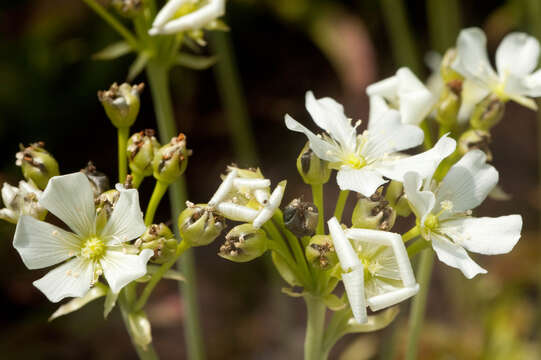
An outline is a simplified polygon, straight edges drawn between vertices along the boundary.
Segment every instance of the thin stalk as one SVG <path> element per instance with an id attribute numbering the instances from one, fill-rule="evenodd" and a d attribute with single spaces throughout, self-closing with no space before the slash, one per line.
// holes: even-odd
<path id="1" fill-rule="evenodd" d="M 127 143 L 129 135 L 129 127 L 117 128 L 118 132 L 118 157 L 119 179 L 119 183 L 124 183 L 126 178 L 127 172 Z"/>
<path id="2" fill-rule="evenodd" d="M 169 185 L 165 183 L 160 181 L 156 181 L 156 183 L 148 205 L 145 214 L 145 225 L 149 226 L 153 223 L 156 210 Z"/>
<path id="3" fill-rule="evenodd" d="M 193 254 L 193 250 L 188 250 L 183 255 L 177 266 L 187 280 L 180 285 L 186 309 L 185 333 L 187 348 L 188 358 L 192 360 L 200 360 L 205 358 L 205 355 L 200 325 L 197 295 L 195 261 Z M 177 131 L 173 114 L 170 91 L 168 83 L 168 67 L 158 62 L 153 60 L 147 66 L 146 70 L 154 104 L 160 138 L 162 143 L 166 143 L 173 137 L 177 135 Z M 185 184 L 183 176 L 177 181 L 170 185 L 171 218 L 175 220 L 182 210 L 187 199 Z M 176 225 L 176 221 L 173 221 L 173 227 L 176 234 L 179 237 L 178 229 Z"/>
<path id="4" fill-rule="evenodd" d="M 420 235 L 420 230 L 418 226 L 414 226 L 408 231 L 404 234 L 402 236 L 403 241 L 406 242 L 407 242 Z"/>
<path id="5" fill-rule="evenodd" d="M 341 190 L 339 194 L 334 213 L 334 218 L 335 216 L 340 223 L 343 214 L 344 208 L 346 204 L 348 196 L 350 191 L 348 190 Z"/>
<path id="6" fill-rule="evenodd" d="M 133 172 L 131 173 L 132 177 L 132 184 L 133 188 L 137 189 L 140 185 L 143 180 L 144 180 L 144 176 L 140 173 Z"/>
<path id="7" fill-rule="evenodd" d="M 106 22 L 123 37 L 126 41 L 134 50 L 138 49 L 138 43 L 136 39 L 130 31 L 123 25 L 113 16 L 101 5 L 95 0 L 81 0 L 85 3 Z"/>
<path id="8" fill-rule="evenodd" d="M 214 66 L 214 72 L 221 99 L 225 107 L 227 119 L 235 153 L 238 160 L 242 165 L 254 165 L 257 161 L 257 155 L 254 135 L 251 126 L 245 98 L 240 78 L 237 67 L 230 35 L 228 32 L 216 31 L 211 34 L 210 44 L 213 51 L 219 59 Z"/>
<path id="9" fill-rule="evenodd" d="M 413 360 L 417 359 L 418 347 L 418 342 L 424 319 L 428 293 L 434 260 L 434 254 L 432 249 L 426 249 L 421 255 L 416 278 L 420 286 L 419 292 L 412 301 L 408 329 L 408 334 L 406 355 L 405 360 Z"/>
<path id="10" fill-rule="evenodd" d="M 430 126 L 427 119 L 425 119 L 425 120 L 421 122 L 419 126 L 423 130 L 424 134 L 423 146 L 426 151 L 434 146 L 434 142 L 432 136 L 432 132 L 430 128 Z"/>
<path id="11" fill-rule="evenodd" d="M 429 242 L 422 238 L 421 238 L 415 242 L 407 248 L 408 257 L 411 259 L 418 253 L 423 250 L 429 247 L 430 247 L 430 242 Z"/>
<path id="12" fill-rule="evenodd" d="M 460 4 L 459 0 L 448 0 L 444 1 L 438 0 L 426 0 L 427 12 L 427 17 L 429 30 L 430 42 L 433 49 L 441 54 L 454 45 L 456 38 L 461 27 L 460 10 Z"/>
<path id="13" fill-rule="evenodd" d="M 267 232 L 270 237 L 272 250 L 276 251 L 280 255 L 281 255 L 288 264 L 293 272 L 295 272 L 296 276 L 300 279 L 307 280 L 304 279 L 304 275 L 298 272 L 299 268 L 293 256 L 292 256 L 290 248 L 286 245 L 286 241 L 276 226 L 272 221 L 267 221 L 263 226 L 264 230 Z"/>
<path id="14" fill-rule="evenodd" d="M 304 360 L 323 360 L 323 339 L 325 327 L 325 318 L 326 308 L 324 303 L 319 298 L 308 295 L 304 297 L 307 309 L 307 317 L 306 334 L 304 346 Z"/>
<path id="15" fill-rule="evenodd" d="M 318 222 L 316 230 L 316 234 L 320 235 L 324 235 L 324 207 L 323 188 L 323 184 L 311 185 L 312 190 L 312 194 L 313 202 L 317 208 L 319 213 Z"/>

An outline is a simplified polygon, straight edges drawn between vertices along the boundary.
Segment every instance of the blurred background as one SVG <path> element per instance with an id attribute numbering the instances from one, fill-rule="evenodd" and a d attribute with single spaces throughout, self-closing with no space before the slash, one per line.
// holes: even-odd
<path id="1" fill-rule="evenodd" d="M 227 5 L 228 35 L 208 33 L 209 45 L 203 52 L 210 54 L 222 51 L 220 44 L 231 44 L 248 115 L 255 139 L 256 152 L 240 154 L 232 142 L 231 121 L 217 87 L 217 68 L 199 71 L 176 68 L 171 75 L 177 127 L 188 136 L 189 147 L 194 150 L 186 174 L 190 201 L 206 203 L 220 181 L 219 175 L 232 161 L 243 166 L 261 166 L 264 175 L 273 181 L 288 180 L 284 204 L 301 195 L 310 200 L 310 190 L 296 173 L 295 160 L 306 139 L 301 135 L 287 131 L 282 121 L 285 113 L 306 124 L 311 121 L 304 107 L 304 93 L 311 88 L 317 97 L 332 96 L 345 105 L 346 113 L 354 119 L 368 119 L 368 100 L 364 87 L 375 81 L 393 74 L 400 65 L 408 65 L 424 80 L 431 72 L 422 59 L 429 50 L 443 51 L 454 43 L 459 28 L 479 25 L 486 31 L 491 55 L 505 34 L 516 29 L 535 34 L 537 22 L 541 22 L 538 0 L 492 1 L 434 1 L 364 0 L 230 0 Z M 100 171 L 116 174 L 116 135 L 97 99 L 96 91 L 125 80 L 132 54 L 114 61 L 94 61 L 91 56 L 119 37 L 80 1 L 66 0 L 3 1 L 0 10 L 0 181 L 14 184 L 22 177 L 14 162 L 19 143 L 28 144 L 42 139 L 58 161 L 63 173 L 78 171 L 91 159 Z M 539 234 L 538 119 L 536 113 L 509 102 L 504 120 L 493 131 L 494 164 L 500 172 L 500 186 L 513 197 L 510 201 L 486 201 L 476 214 L 494 216 L 517 213 L 524 217 L 523 238 L 509 255 L 474 258 L 490 272 L 467 282 L 460 272 L 436 262 L 420 349 L 420 359 L 537 359 L 541 357 L 541 249 Z M 280 293 L 280 280 L 268 272 L 263 259 L 244 264 L 234 264 L 216 256 L 221 240 L 196 250 L 200 309 L 208 359 L 301 359 L 305 320 L 304 303 Z M 77 312 L 48 323 L 47 318 L 56 308 L 31 283 L 42 274 L 26 269 L 11 244 L 15 226 L 1 222 L 0 227 L 0 350 L 3 359 L 136 359 L 117 311 L 105 322 L 102 317 L 102 300 L 95 301 Z M 163 281 L 153 295 L 148 309 L 156 349 L 163 359 L 185 359 L 182 322 L 185 317 L 177 283 Z M 394 343 L 401 353 L 409 304 L 404 303 L 400 317 L 389 328 L 369 335 L 353 335 L 341 340 L 330 356 L 334 359 L 376 359 Z M 149 89 L 143 91 L 141 113 L 132 131 L 156 127 Z M 338 192 L 332 181 L 326 187 L 325 201 L 331 211 Z M 169 221 L 168 203 L 163 201 L 156 219 Z M 143 182 L 141 201 L 146 202 L 152 189 L 151 182 Z M 414 52 L 404 48 L 410 30 Z M 391 339 L 392 327 L 404 329 Z M 395 16 L 405 11 L 407 24 Z M 348 205 L 350 215 L 355 200 L 351 195 Z M 436 14 L 447 6 L 449 13 Z M 136 79 L 145 83 L 144 73 Z M 444 25 L 449 31 L 437 31 Z"/>

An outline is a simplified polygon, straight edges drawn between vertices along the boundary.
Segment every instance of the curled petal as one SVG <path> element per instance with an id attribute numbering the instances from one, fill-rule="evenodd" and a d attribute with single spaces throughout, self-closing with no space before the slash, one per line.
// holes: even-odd
<path id="1" fill-rule="evenodd" d="M 366 302 L 364 290 L 364 269 L 361 263 L 359 266 L 350 272 L 342 274 L 342 279 L 353 314 L 356 321 L 361 324 L 366 323 L 367 319 L 367 315 Z"/>
<path id="2" fill-rule="evenodd" d="M 232 189 L 238 173 L 237 169 L 232 169 L 220 185 L 217 190 L 208 203 L 209 206 L 215 206 L 222 201 Z"/>
<path id="3" fill-rule="evenodd" d="M 361 265 L 362 265 L 350 242 L 346 236 L 343 230 L 335 216 L 328 221 L 329 232 L 333 240 L 333 245 L 335 249 L 340 262 L 341 267 L 345 271 L 349 271 L 350 269 L 354 269 Z"/>
<path id="4" fill-rule="evenodd" d="M 462 271 L 462 272 L 469 280 L 479 274 L 483 274 L 487 272 L 471 259 L 463 247 L 452 242 L 436 234 L 432 234 L 432 246 L 438 257 L 438 259 L 449 266 L 454 267 Z"/>
<path id="5" fill-rule="evenodd" d="M 302 125 L 295 120 L 287 114 L 285 116 L 285 121 L 286 127 L 290 130 L 297 132 L 303 133 L 307 136 L 310 143 L 310 147 L 318 157 L 324 160 L 332 162 L 335 161 L 340 161 L 340 159 L 337 155 L 342 151 L 334 145 L 328 142 L 319 137 Z"/>

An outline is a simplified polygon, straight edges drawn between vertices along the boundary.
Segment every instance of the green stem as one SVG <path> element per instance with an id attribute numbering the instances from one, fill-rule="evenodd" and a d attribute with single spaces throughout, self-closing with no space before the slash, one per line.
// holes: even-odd
<path id="1" fill-rule="evenodd" d="M 155 287 L 159 281 L 163 276 L 176 262 L 179 257 L 187 250 L 191 247 L 186 241 L 182 241 L 177 247 L 174 257 L 170 260 L 163 264 L 161 266 L 152 276 L 134 306 L 134 311 L 138 311 L 142 310 Z"/>
<path id="2" fill-rule="evenodd" d="M 422 238 L 421 238 L 415 242 L 407 248 L 408 257 L 411 259 L 418 253 L 423 250 L 429 247 L 430 247 L 430 242 L 429 242 Z"/>
<path id="3" fill-rule="evenodd" d="M 126 178 L 127 172 L 127 143 L 129 135 L 129 127 L 117 128 L 118 132 L 118 159 L 119 179 L 119 183 L 124 183 Z"/>
<path id="4" fill-rule="evenodd" d="M 404 234 L 402 236 L 403 241 L 406 242 L 407 242 L 416 237 L 419 236 L 420 232 L 420 230 L 418 226 L 414 226 L 408 231 Z"/>
<path id="5" fill-rule="evenodd" d="M 431 149 L 432 148 L 434 144 L 432 136 L 432 132 L 430 128 L 430 126 L 427 119 L 425 119 L 425 120 L 421 122 L 419 126 L 423 130 L 424 134 L 423 146 L 425 150 Z"/>
<path id="6" fill-rule="evenodd" d="M 188 250 L 183 255 L 177 266 L 187 280 L 180 285 L 184 301 L 186 317 L 185 322 L 185 333 L 188 356 L 189 359 L 194 360 L 204 359 L 205 355 L 200 325 L 197 295 L 195 261 L 193 254 L 193 250 Z M 177 132 L 174 118 L 170 92 L 168 84 L 168 67 L 154 60 L 149 62 L 146 68 L 149 83 L 151 90 L 161 142 L 166 144 Z M 182 178 L 170 185 L 170 191 L 171 213 L 172 219 L 176 219 L 184 207 L 185 202 L 187 198 L 184 178 Z M 175 220 L 173 222 L 173 227 L 177 236 L 180 237 L 178 231 Z"/>
<path id="7" fill-rule="evenodd" d="M 426 0 L 427 12 L 427 16 L 429 31 L 429 35 L 432 49 L 442 54 L 449 48 L 453 46 L 461 26 L 460 11 L 460 4 L 459 0 L 447 0 L 443 1 L 439 0 Z"/>
<path id="8" fill-rule="evenodd" d="M 318 222 L 316 230 L 316 234 L 320 235 L 324 235 L 324 207 L 323 188 L 323 184 L 317 184 L 311 186 L 312 190 L 312 194 L 313 202 L 317 208 L 319 213 Z"/>
<path id="9" fill-rule="evenodd" d="M 122 36 L 131 47 L 135 50 L 138 48 L 138 43 L 136 39 L 128 29 L 123 25 L 114 17 L 101 5 L 95 0 L 81 0 L 85 3 L 106 22 Z"/>
<path id="10" fill-rule="evenodd" d="M 326 308 L 324 303 L 319 298 L 308 295 L 304 297 L 307 309 L 307 317 L 306 334 L 304 346 L 304 360 L 323 360 L 323 339 L 325 327 L 325 318 Z"/>
<path id="11" fill-rule="evenodd" d="M 289 248 L 286 244 L 286 241 L 276 226 L 272 221 L 267 221 L 263 226 L 264 230 L 267 232 L 270 237 L 271 241 L 271 246 L 272 250 L 276 251 L 279 255 L 283 257 L 297 277 L 299 279 L 303 279 L 305 282 L 304 275 L 299 273 L 297 264 L 294 259 Z"/>
<path id="12" fill-rule="evenodd" d="M 335 216 L 340 223 L 342 217 L 345 205 L 350 191 L 348 190 L 342 190 L 344 191 L 340 191 L 338 199 L 336 205 L 334 213 L 334 218 Z"/>
<path id="13" fill-rule="evenodd" d="M 141 183 L 144 179 L 144 175 L 143 175 L 140 173 L 133 172 L 131 173 L 132 177 L 132 184 L 133 188 L 138 189 Z"/>
<path id="14" fill-rule="evenodd" d="M 169 184 L 157 180 L 150 200 L 145 213 L 145 225 L 149 226 L 153 223 L 156 210 L 161 200 L 168 188 Z"/>
<path id="15" fill-rule="evenodd" d="M 413 300 L 410 311 L 410 315 L 408 329 L 408 334 L 406 355 L 405 360 L 413 360 L 417 359 L 418 347 L 419 338 L 423 323 L 429 287 L 434 260 L 434 254 L 432 249 L 427 249 L 422 253 L 417 272 L 416 277 L 420 287 L 420 291 Z"/>

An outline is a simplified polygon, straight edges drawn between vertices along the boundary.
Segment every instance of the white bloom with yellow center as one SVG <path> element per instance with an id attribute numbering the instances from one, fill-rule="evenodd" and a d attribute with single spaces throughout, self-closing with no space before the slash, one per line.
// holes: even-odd
<path id="1" fill-rule="evenodd" d="M 419 127 L 402 123 L 398 112 L 394 110 L 383 111 L 378 121 L 369 121 L 368 129 L 358 136 L 356 129 L 357 125 L 351 126 L 351 119 L 346 118 L 342 105 L 330 98 L 315 99 L 313 93 L 309 91 L 306 95 L 306 107 L 315 122 L 325 133 L 316 135 L 288 115 L 285 116 L 285 123 L 289 130 L 303 133 L 309 138 L 310 147 L 318 157 L 329 162 L 331 167 L 338 170 L 337 182 L 341 190 L 352 190 L 358 192 L 367 197 L 371 196 L 377 188 L 386 182 L 383 177 L 395 180 L 402 181 L 404 173 L 412 170 L 428 175 L 432 168 L 433 162 L 439 159 L 442 155 L 447 156 L 454 150 L 455 141 L 443 136 L 432 149 L 420 154 L 408 157 L 397 152 L 415 147 L 423 141 L 423 132 Z"/>
<path id="2" fill-rule="evenodd" d="M 471 216 L 471 210 L 480 205 L 498 182 L 498 173 L 495 168 L 486 163 L 486 156 L 481 150 L 472 150 L 464 155 L 456 164 L 452 166 L 440 184 L 433 183 L 429 176 L 423 183 L 423 177 L 413 172 L 407 173 L 404 178 L 404 187 L 406 196 L 417 219 L 423 239 L 430 241 L 439 259 L 447 265 L 460 269 L 467 278 L 471 278 L 480 273 L 486 273 L 486 270 L 482 268 L 470 258 L 466 250 L 482 254 L 490 255 L 503 254 L 509 252 L 519 240 L 522 226 L 522 219 L 520 215 L 501 216 L 496 218 L 486 217 L 476 218 Z"/>
<path id="3" fill-rule="evenodd" d="M 24 263 L 30 269 L 39 269 L 62 263 L 33 284 L 53 302 L 57 302 L 66 297 L 82 297 L 96 281 L 98 276 L 103 274 L 113 292 L 118 293 L 125 285 L 147 273 L 146 265 L 154 251 L 146 249 L 138 255 L 123 252 L 123 243 L 139 237 L 146 229 L 140 208 L 137 190 L 133 189 L 126 190 L 119 186 L 120 196 L 108 221 L 101 229 L 97 228 L 93 193 L 87 177 L 82 173 L 68 174 L 51 178 L 39 201 L 41 205 L 65 223 L 73 232 L 67 231 L 43 221 L 37 220 L 29 216 L 22 216 L 17 225 L 13 243 Z"/>

